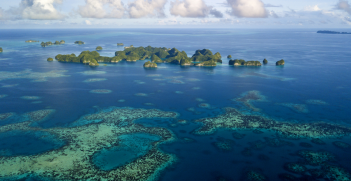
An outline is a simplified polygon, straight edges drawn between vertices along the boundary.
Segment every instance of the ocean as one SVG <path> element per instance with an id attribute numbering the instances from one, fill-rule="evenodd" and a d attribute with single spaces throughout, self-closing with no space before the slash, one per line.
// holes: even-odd
<path id="1" fill-rule="evenodd" d="M 351 178 L 351 138 L 351 119 L 350 115 L 351 99 L 351 35 L 316 34 L 317 29 L 279 29 L 127 29 L 56 29 L 34 30 L 0 30 L 0 45 L 3 49 L 0 58 L 0 166 L 13 165 L 13 169 L 0 171 L 1 180 L 95 180 L 101 176 L 101 180 L 111 180 L 112 170 L 124 169 L 157 150 L 170 157 L 169 162 L 163 161 L 141 177 L 132 177 L 136 180 L 285 180 L 307 179 L 341 180 Z M 213 67 L 183 67 L 178 65 L 163 63 L 154 69 L 142 68 L 145 61 L 109 63 L 94 67 L 78 63 L 48 62 L 47 58 L 62 54 L 78 54 L 86 50 L 94 51 L 97 46 L 103 47 L 99 55 L 113 57 L 116 51 L 124 50 L 123 46 L 117 46 L 118 42 L 126 45 L 176 48 L 192 56 L 199 48 L 221 53 L 223 63 Z M 308 125 L 303 128 L 318 126 L 318 130 L 301 130 L 292 137 L 292 133 L 285 129 L 257 126 L 236 127 L 219 123 L 211 132 L 198 134 L 198 129 L 207 124 L 202 120 L 211 120 L 210 125 L 216 124 L 215 120 L 228 112 L 228 107 L 236 110 L 241 117 L 233 119 L 263 119 L 291 125 Z M 88 139 L 83 139 L 86 135 L 84 128 L 92 125 L 98 127 L 101 123 L 119 130 L 135 129 L 139 126 L 142 131 L 120 132 L 104 142 L 92 143 L 85 149 L 78 145 L 87 145 Z M 79 177 L 70 172 L 62 171 L 59 167 L 71 167 L 64 160 L 77 158 L 83 155 L 96 177 Z M 55 165 L 55 161 L 73 138 L 81 138 L 74 147 L 76 152 L 53 167 L 47 165 L 35 166 L 33 159 L 52 159 L 50 163 Z M 256 60 L 261 61 L 266 58 L 269 64 L 256 67 L 228 65 L 228 55 L 232 55 L 233 59 Z M 147 117 L 145 113 L 132 117 L 139 111 L 173 113 L 177 116 Z M 106 113 L 114 110 L 118 111 L 110 117 L 89 120 L 84 116 Z M 156 128 L 169 132 L 173 138 L 161 143 L 165 136 L 158 135 L 150 130 Z M 65 40 L 66 44 L 41 47 L 40 42 Z M 51 110 L 46 118 L 33 117 L 33 111 Z M 333 134 L 331 126 L 337 125 L 344 133 Z M 275 62 L 282 59 L 286 60 L 284 66 L 276 66 Z M 81 167 L 75 165 L 75 172 L 87 172 Z M 324 155 L 317 158 L 307 155 L 312 153 Z M 77 40 L 85 41 L 84 45 L 73 44 Z M 26 40 L 38 40 L 38 43 L 25 43 Z M 104 93 L 94 93 L 94 90 L 109 90 Z M 71 138 L 68 130 L 75 130 Z M 78 158 L 74 164 L 80 165 Z M 121 115 L 124 110 L 129 114 Z M 23 125 L 29 121 L 30 125 Z"/>

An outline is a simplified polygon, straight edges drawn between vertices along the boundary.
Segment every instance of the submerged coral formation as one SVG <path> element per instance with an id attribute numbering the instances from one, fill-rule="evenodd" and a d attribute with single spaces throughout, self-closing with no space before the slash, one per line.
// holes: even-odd
<path id="1" fill-rule="evenodd" d="M 111 108 L 97 113 L 84 116 L 80 119 L 72 123 L 72 126 L 61 128 L 50 128 L 30 127 L 31 123 L 37 121 L 41 118 L 38 113 L 30 113 L 32 119 L 29 121 L 7 125 L 0 127 L 0 133 L 16 130 L 21 131 L 40 131 L 49 133 L 57 137 L 57 139 L 66 141 L 66 145 L 58 149 L 49 151 L 38 155 L 24 156 L 0 157 L 0 177 L 13 177 L 27 174 L 31 174 L 56 180 L 149 180 L 157 178 L 161 170 L 174 161 L 175 156 L 161 152 L 158 148 L 158 144 L 173 140 L 174 136 L 168 129 L 162 128 L 145 127 L 133 123 L 134 120 L 142 118 L 175 118 L 178 114 L 171 112 L 165 112 L 157 110 L 136 109 L 126 108 Z M 107 171 L 101 170 L 92 164 L 92 158 L 99 150 L 111 148 L 119 144 L 119 136 L 134 133 L 143 133 L 160 136 L 160 140 L 152 143 L 148 152 L 144 155 L 120 167 Z M 130 123 L 123 127 L 117 126 L 122 123 Z M 86 124 L 75 126 L 85 122 L 89 122 Z"/>
<path id="2" fill-rule="evenodd" d="M 300 163 L 288 163 L 284 165 L 284 168 L 288 171 L 295 173 L 301 174 L 307 171 L 307 170 L 306 166 Z"/>
<path id="3" fill-rule="evenodd" d="M 90 93 L 103 94 L 113 93 L 112 92 L 112 90 L 102 89 L 98 89 L 94 90 L 91 90 Z"/>
<path id="4" fill-rule="evenodd" d="M 194 131 L 195 134 L 210 134 L 214 133 L 218 129 L 222 128 L 233 129 L 262 129 L 271 130 L 275 131 L 279 133 L 283 136 L 297 138 L 305 137 L 316 138 L 332 138 L 346 135 L 350 135 L 351 129 L 340 125 L 328 123 L 321 122 L 315 123 L 300 123 L 282 122 L 262 117 L 263 116 L 245 115 L 233 108 L 225 108 L 226 113 L 222 114 L 217 117 L 200 119 L 195 121 L 204 124 L 200 128 Z"/>
<path id="5" fill-rule="evenodd" d="M 27 100 L 35 100 L 42 99 L 38 96 L 23 96 L 20 98 Z"/>
<path id="6" fill-rule="evenodd" d="M 298 113 L 307 113 L 309 112 L 307 106 L 303 104 L 299 104 L 287 103 L 280 103 L 276 105 L 281 105 L 289 108 L 294 111 Z"/>
<path id="7" fill-rule="evenodd" d="M 1 96 L 0 94 L 0 99 L 3 98 L 7 97 L 9 95 L 3 94 Z"/>
<path id="8" fill-rule="evenodd" d="M 222 151 L 231 151 L 233 149 L 234 141 L 229 139 L 219 139 L 219 140 L 213 143 L 213 145 L 217 148 Z"/>
<path id="9" fill-rule="evenodd" d="M 14 113 L 2 113 L 4 114 L 0 114 L 0 120 L 4 120 L 14 115 Z"/>
<path id="10" fill-rule="evenodd" d="M 351 145 L 347 143 L 340 141 L 337 141 L 333 142 L 333 145 L 337 147 L 342 149 L 346 149 L 351 148 Z"/>
<path id="11" fill-rule="evenodd" d="M 246 106 L 254 111 L 260 111 L 260 109 L 253 106 L 251 103 L 256 101 L 257 102 L 262 102 L 267 101 L 265 96 L 261 95 L 262 94 L 258 91 L 255 90 L 249 91 L 242 94 L 242 97 L 235 99 L 232 100 L 235 101 L 241 102 Z"/>
<path id="12" fill-rule="evenodd" d="M 306 101 L 307 104 L 322 105 L 327 105 L 328 103 L 324 101 L 320 100 L 318 100 L 310 99 Z"/>
<path id="13" fill-rule="evenodd" d="M 26 70 L 17 72 L 14 72 L 0 71 L 0 81 L 4 80 L 13 79 L 32 79 L 32 81 L 37 82 L 42 82 L 47 81 L 48 78 L 67 77 L 70 75 L 66 75 L 62 74 L 68 71 L 64 70 L 55 70 L 47 72 L 33 72 L 29 69 Z"/>
<path id="14" fill-rule="evenodd" d="M 108 80 L 105 78 L 91 78 L 93 79 L 88 79 L 83 82 L 98 82 Z"/>

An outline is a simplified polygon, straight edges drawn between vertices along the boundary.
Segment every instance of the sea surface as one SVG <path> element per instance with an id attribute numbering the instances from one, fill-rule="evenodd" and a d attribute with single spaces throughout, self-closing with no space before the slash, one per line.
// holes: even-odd
<path id="1" fill-rule="evenodd" d="M 287 146 L 277 147 L 267 146 L 261 149 L 252 150 L 252 154 L 248 156 L 241 152 L 258 141 L 265 141 L 265 137 L 272 138 L 276 136 L 275 132 L 264 130 L 260 135 L 249 130 L 237 130 L 246 136 L 242 139 L 237 139 L 232 136 L 234 131 L 220 130 L 211 135 L 196 135 L 192 132 L 200 127 L 194 120 L 209 117 L 215 117 L 224 113 L 223 108 L 232 107 L 248 115 L 258 115 L 279 121 L 302 123 L 326 122 L 351 127 L 351 35 L 316 34 L 317 29 L 271 30 L 239 29 L 86 29 L 63 30 L 51 29 L 49 30 L 0 30 L 0 46 L 4 51 L 0 56 L 0 110 L 0 114 L 12 112 L 18 115 L 33 111 L 52 108 L 56 112 L 47 120 L 40 122 L 36 126 L 45 128 L 66 127 L 84 115 L 94 113 L 112 106 L 151 109 L 178 112 L 178 119 L 187 120 L 187 124 L 181 125 L 172 119 L 140 119 L 135 122 L 148 127 L 162 127 L 171 130 L 178 139 L 174 142 L 160 145 L 160 150 L 166 153 L 174 154 L 177 158 L 177 162 L 163 170 L 157 179 L 166 181 L 193 180 L 241 180 L 248 170 L 257 170 L 269 180 L 279 180 L 278 174 L 289 173 L 298 177 L 299 175 L 288 171 L 284 166 L 287 162 L 298 162 L 302 160 L 296 153 L 300 150 L 329 151 L 337 156 L 336 164 L 351 172 L 351 149 L 340 149 L 333 144 L 334 140 L 351 144 L 351 137 L 325 139 L 326 145 L 313 144 L 309 138 L 292 140 L 285 140 L 293 143 Z M 145 61 L 129 62 L 122 62 L 91 67 L 87 65 L 73 63 L 47 62 L 48 56 L 53 58 L 58 54 L 78 54 L 86 50 L 94 51 L 97 46 L 102 46 L 103 50 L 99 52 L 102 56 L 114 56 L 115 51 L 124 50 L 116 45 L 121 42 L 126 45 L 176 48 L 191 56 L 199 49 L 209 49 L 214 53 L 219 52 L 222 56 L 223 63 L 211 68 L 203 67 L 183 67 L 172 64 L 159 64 L 157 69 L 143 69 Z M 91 160 L 99 169 L 108 170 L 116 168 L 146 153 L 149 148 L 148 144 L 159 139 L 156 135 L 139 134 L 135 135 L 124 135 L 117 150 L 102 150 Z M 34 155 L 58 148 L 65 144 L 60 140 L 42 138 L 36 134 L 11 132 L 0 134 L 0 158 L 19 155 Z M 257 60 L 262 61 L 265 57 L 269 63 L 260 67 L 236 67 L 228 65 L 227 55 L 232 55 L 233 59 Z M 266 97 L 264 101 L 250 102 L 258 111 L 254 111 L 241 102 L 235 100 L 250 91 L 255 91 Z M 124 140 L 134 139 L 136 144 L 144 144 L 132 152 L 122 149 Z M 232 150 L 224 151 L 215 146 L 220 140 L 231 140 Z M 54 41 L 66 40 L 64 45 L 41 47 L 40 42 Z M 10 120 L 0 121 L 0 126 L 23 121 L 16 117 Z M 98 89 L 112 90 L 106 94 L 98 94 L 91 92 Z M 282 59 L 287 63 L 283 66 L 276 66 L 275 62 Z M 38 43 L 24 43 L 29 39 L 41 41 Z M 85 41 L 84 45 L 73 44 L 77 40 Z M 33 177 L 26 180 L 40 180 L 45 178 Z M 207 103 L 210 107 L 202 108 L 200 103 Z M 304 110 L 294 109 L 293 105 L 299 105 Z M 192 142 L 185 142 L 183 138 L 190 138 Z"/>

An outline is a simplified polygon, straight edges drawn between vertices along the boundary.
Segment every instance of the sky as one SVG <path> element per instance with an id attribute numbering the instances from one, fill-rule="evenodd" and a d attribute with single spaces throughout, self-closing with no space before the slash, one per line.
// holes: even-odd
<path id="1" fill-rule="evenodd" d="M 351 0 L 0 0 L 0 29 L 13 28 L 322 28 L 326 29 L 335 28 L 351 28 Z"/>

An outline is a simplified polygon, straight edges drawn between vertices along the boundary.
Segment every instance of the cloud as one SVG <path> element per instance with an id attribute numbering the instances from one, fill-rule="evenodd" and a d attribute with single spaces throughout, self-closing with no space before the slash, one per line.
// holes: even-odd
<path id="1" fill-rule="evenodd" d="M 173 2 L 171 2 L 171 6 L 170 13 L 175 16 L 188 17 L 194 18 L 201 17 L 206 17 L 210 15 L 212 15 L 218 18 L 224 17 L 223 16 L 223 14 L 217 10 L 212 7 L 205 4 L 204 0 L 185 0 L 183 1 L 177 0 Z"/>
<path id="2" fill-rule="evenodd" d="M 273 10 L 269 12 L 269 15 L 274 18 L 279 18 L 279 17 Z"/>
<path id="3" fill-rule="evenodd" d="M 63 0 L 22 0 L 19 5 L 18 7 L 13 7 L 8 10 L 4 11 L 2 10 L 0 11 L 2 18 L 9 19 L 21 19 L 40 20 L 56 20 L 65 18 L 65 16 L 58 11 L 55 7 L 55 4 L 61 4 Z"/>
<path id="4" fill-rule="evenodd" d="M 264 7 L 284 7 L 281 5 L 274 5 L 267 3 L 269 4 L 264 4 Z"/>
<path id="5" fill-rule="evenodd" d="M 336 6 L 337 9 L 346 11 L 347 13 L 351 14 L 351 7 L 349 3 L 347 2 L 349 1 L 344 0 L 340 0 Z"/>
<path id="6" fill-rule="evenodd" d="M 85 24 L 88 25 L 92 25 L 91 21 L 87 20 L 85 20 Z"/>
<path id="7" fill-rule="evenodd" d="M 165 16 L 164 11 L 164 7 L 167 2 L 167 0 L 135 0 L 137 1 L 128 4 L 129 9 L 128 10 L 129 16 L 132 18 L 138 18 L 150 16 L 164 17 Z"/>
<path id="8" fill-rule="evenodd" d="M 78 13 L 84 18 L 100 18 L 98 19 L 105 18 L 122 18 L 124 14 L 125 9 L 124 4 L 120 1 L 122 0 L 85 0 L 86 4 L 84 6 L 80 6 L 78 10 Z"/>
<path id="9" fill-rule="evenodd" d="M 319 5 L 314 5 L 316 6 L 308 6 L 304 8 L 304 11 L 321 11 L 321 9 L 317 6 Z"/>
<path id="10" fill-rule="evenodd" d="M 269 13 L 265 8 L 265 7 L 264 3 L 260 0 L 227 0 L 228 3 L 232 9 L 231 13 L 230 11 L 229 13 L 234 16 L 238 17 L 251 18 L 264 18 L 268 17 Z"/>

